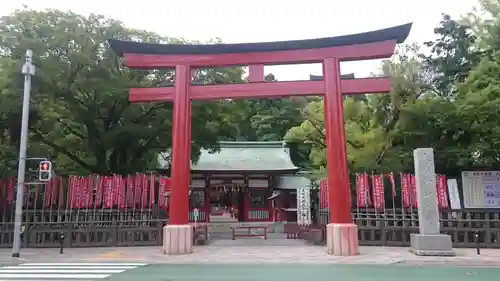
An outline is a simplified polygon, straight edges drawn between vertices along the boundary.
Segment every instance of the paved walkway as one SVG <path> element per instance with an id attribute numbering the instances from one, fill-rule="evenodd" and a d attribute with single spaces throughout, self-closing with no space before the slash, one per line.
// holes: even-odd
<path id="1" fill-rule="evenodd" d="M 325 247 L 300 245 L 296 246 L 264 246 L 260 247 L 250 246 L 210 246 L 195 247 L 195 254 L 179 256 L 164 256 L 160 247 L 134 247 L 112 248 L 88 248 L 66 249 L 64 254 L 60 255 L 58 249 L 23 249 L 21 253 L 21 260 L 11 258 L 11 249 L 0 249 L 0 263 L 39 262 L 134 262 L 153 264 L 276 264 L 359 264 L 406 265 L 439 265 L 462 266 L 493 266 L 500 267 L 500 249 L 483 249 L 480 256 L 476 255 L 475 249 L 456 249 L 457 257 L 422 257 L 411 254 L 407 248 L 389 247 L 360 247 L 360 256 L 348 257 L 338 257 L 327 255 Z"/>

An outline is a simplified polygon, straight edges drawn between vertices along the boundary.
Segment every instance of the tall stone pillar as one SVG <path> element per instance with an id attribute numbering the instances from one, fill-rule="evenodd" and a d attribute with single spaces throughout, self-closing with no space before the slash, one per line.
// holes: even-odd
<path id="1" fill-rule="evenodd" d="M 414 162 L 418 205 L 419 223 L 419 234 L 411 234 L 410 238 L 411 244 L 411 252 L 417 255 L 428 256 L 455 256 L 452 246 L 451 236 L 440 233 L 439 211 L 437 204 L 436 179 L 433 151 L 433 148 L 419 148 L 414 150 Z"/>

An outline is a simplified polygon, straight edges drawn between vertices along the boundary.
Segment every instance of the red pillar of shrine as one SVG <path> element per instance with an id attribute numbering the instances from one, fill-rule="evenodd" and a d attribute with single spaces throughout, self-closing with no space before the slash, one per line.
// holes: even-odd
<path id="1" fill-rule="evenodd" d="M 175 86 L 175 94 L 173 110 L 172 139 L 172 158 L 171 173 L 172 185 L 170 199 L 170 214 L 169 212 L 170 225 L 188 225 L 189 200 L 190 164 L 190 126 L 191 118 L 190 114 L 191 103 L 189 97 L 189 92 L 191 72 L 189 66 L 185 65 L 179 65 L 176 67 Z"/>
<path id="2" fill-rule="evenodd" d="M 170 195 L 169 224 L 163 228 L 163 248 L 164 254 L 174 255 L 185 254 L 189 254 L 193 252 L 193 228 L 189 223 L 189 196 L 190 174 L 190 156 L 191 104 L 189 93 L 191 82 L 191 73 L 189 65 L 176 65 L 175 76 L 175 89 L 173 103 L 172 146 L 171 174 L 172 184 Z"/>
<path id="3" fill-rule="evenodd" d="M 357 226 L 353 223 L 351 213 L 351 201 L 347 161 L 346 142 L 344 123 L 343 96 L 341 92 L 340 67 L 340 61 L 336 58 L 328 58 L 323 61 L 323 71 L 325 87 L 324 105 L 325 127 L 326 133 L 328 184 L 328 194 L 330 214 L 330 223 L 327 227 L 327 245 L 329 254 L 342 255 L 356 255 L 358 252 L 358 243 Z"/>
<path id="4" fill-rule="evenodd" d="M 345 135 L 344 121 L 343 98 L 340 87 L 340 72 L 339 61 L 334 58 L 329 58 L 324 60 L 323 67 L 325 88 L 324 105 L 325 126 L 326 134 L 328 183 L 330 216 L 331 223 L 352 223 L 351 211 L 350 192 L 346 154 Z"/>

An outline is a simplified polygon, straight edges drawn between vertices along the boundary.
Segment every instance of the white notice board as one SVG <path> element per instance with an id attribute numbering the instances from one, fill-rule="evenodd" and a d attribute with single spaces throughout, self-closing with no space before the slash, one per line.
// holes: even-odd
<path id="1" fill-rule="evenodd" d="M 500 208 L 500 171 L 464 171 L 462 174 L 462 181 L 464 204 L 464 208 Z"/>
<path id="2" fill-rule="evenodd" d="M 448 192 L 448 196 L 450 203 L 450 208 L 454 210 L 461 209 L 461 203 L 459 193 L 457 180 L 455 179 L 449 179 L 447 180 Z"/>

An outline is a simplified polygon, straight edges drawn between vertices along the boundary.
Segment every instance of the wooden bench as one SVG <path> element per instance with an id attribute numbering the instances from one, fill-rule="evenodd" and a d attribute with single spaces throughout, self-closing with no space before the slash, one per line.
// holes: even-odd
<path id="1" fill-rule="evenodd" d="M 268 226 L 233 226 L 231 227 L 232 231 L 232 240 L 236 240 L 237 237 L 259 237 L 263 236 L 266 241 L 267 239 Z M 253 233 L 251 231 L 257 229 L 261 229 L 265 232 L 263 234 Z M 247 229 L 247 233 L 236 233 L 237 228 L 238 229 Z"/>

